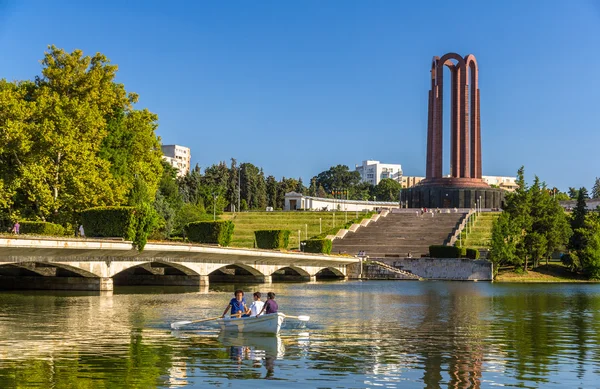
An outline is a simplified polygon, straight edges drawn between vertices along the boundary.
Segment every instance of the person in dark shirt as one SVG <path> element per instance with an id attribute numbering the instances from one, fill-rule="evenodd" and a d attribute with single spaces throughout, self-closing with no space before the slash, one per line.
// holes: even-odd
<path id="1" fill-rule="evenodd" d="M 259 315 L 263 313 L 267 314 L 276 313 L 278 312 L 278 305 L 276 301 L 275 300 L 275 293 L 271 292 L 268 292 L 267 296 L 268 298 L 263 307 L 263 308 L 259 314 Z"/>
<path id="2" fill-rule="evenodd" d="M 236 317 L 241 317 L 248 309 L 245 302 L 244 293 L 242 290 L 236 290 L 234 294 L 236 296 L 231 299 L 222 316 L 223 318 L 231 308 L 231 317 L 238 316 Z"/>

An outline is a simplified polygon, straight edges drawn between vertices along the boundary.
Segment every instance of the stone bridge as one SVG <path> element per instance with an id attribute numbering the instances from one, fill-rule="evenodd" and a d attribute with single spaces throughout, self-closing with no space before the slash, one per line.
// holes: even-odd
<path id="1" fill-rule="evenodd" d="M 269 283 L 273 281 L 309 281 L 321 278 L 331 278 L 346 279 L 346 265 L 357 262 L 356 258 L 303 253 L 284 252 L 265 250 L 230 248 L 171 243 L 148 243 L 142 253 L 133 249 L 130 242 L 107 240 L 75 239 L 70 238 L 56 239 L 19 237 L 15 238 L 0 238 L 0 289 L 54 289 L 77 290 L 112 290 L 114 285 L 178 285 L 207 287 L 210 281 Z"/>

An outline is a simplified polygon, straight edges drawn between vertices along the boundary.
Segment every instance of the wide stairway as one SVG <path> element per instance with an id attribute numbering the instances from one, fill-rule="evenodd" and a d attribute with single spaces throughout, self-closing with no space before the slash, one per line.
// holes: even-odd
<path id="1" fill-rule="evenodd" d="M 412 257 L 418 257 L 429 252 L 429 245 L 441 245 L 453 233 L 454 229 L 465 215 L 465 213 L 433 213 L 426 213 L 418 216 L 412 213 L 391 213 L 375 222 L 371 222 L 368 226 L 359 228 L 356 232 L 348 232 L 343 239 L 334 239 L 332 253 L 337 253 L 356 255 L 360 251 L 365 251 L 367 256 L 372 258 L 397 257 L 406 257 L 410 251 Z"/>

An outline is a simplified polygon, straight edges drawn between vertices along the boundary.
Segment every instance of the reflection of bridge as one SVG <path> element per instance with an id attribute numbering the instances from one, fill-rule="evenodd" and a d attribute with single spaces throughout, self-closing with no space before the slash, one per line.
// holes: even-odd
<path id="1" fill-rule="evenodd" d="M 356 262 L 356 258 L 262 250 L 242 249 L 167 243 L 147 244 L 143 252 L 133 250 L 130 242 L 103 240 L 13 238 L 0 238 L 0 289 L 47 289 L 112 290 L 113 284 L 146 285 L 175 285 L 208 286 L 209 280 L 220 281 L 233 281 L 270 283 L 274 280 L 314 280 L 320 277 L 346 278 L 346 265 Z"/>

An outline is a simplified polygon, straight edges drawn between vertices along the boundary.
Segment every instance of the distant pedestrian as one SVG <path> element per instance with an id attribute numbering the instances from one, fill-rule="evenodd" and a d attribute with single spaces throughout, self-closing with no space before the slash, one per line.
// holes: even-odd
<path id="1" fill-rule="evenodd" d="M 15 223 L 13 227 L 12 232 L 13 233 L 17 235 L 20 234 L 20 225 L 18 221 L 16 222 Z"/>
<path id="2" fill-rule="evenodd" d="M 85 237 L 85 234 L 83 225 L 81 224 L 78 229 L 80 237 Z"/>

